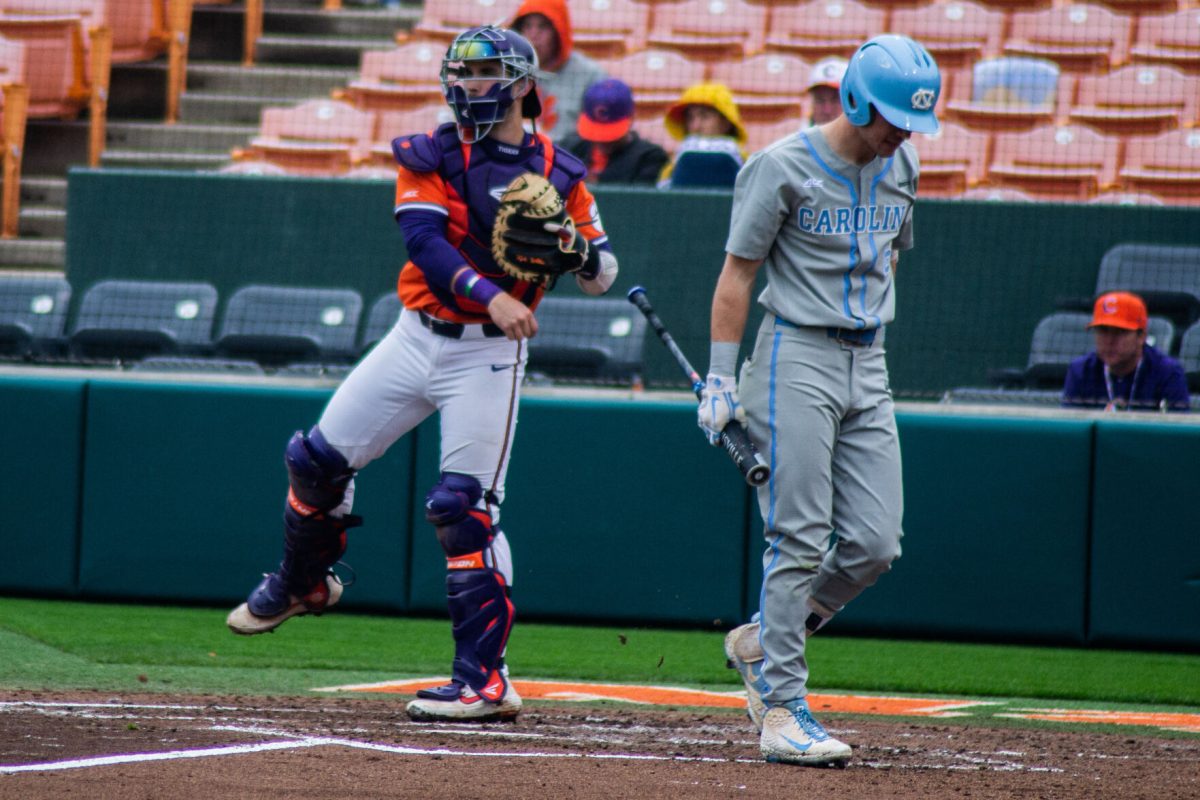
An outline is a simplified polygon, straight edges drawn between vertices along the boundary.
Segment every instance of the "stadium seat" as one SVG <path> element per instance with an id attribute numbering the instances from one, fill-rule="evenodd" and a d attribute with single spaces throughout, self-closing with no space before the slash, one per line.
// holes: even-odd
<path id="1" fill-rule="evenodd" d="M 19 232 L 20 187 L 29 100 L 29 89 L 26 80 L 26 49 L 24 43 L 0 38 L 0 146 L 3 150 L 2 165 L 3 190 L 0 199 L 0 238 L 15 238 Z"/>
<path id="2" fill-rule="evenodd" d="M 112 63 L 128 63 L 149 60 L 161 55 L 166 49 L 169 39 L 166 23 L 168 16 L 168 0 L 104 0 L 104 21 L 112 29 Z"/>
<path id="3" fill-rule="evenodd" d="M 363 166 L 386 167 L 394 170 L 396 163 L 392 152 L 391 143 L 394 138 L 407 135 L 430 132 L 440 125 L 454 120 L 453 113 L 443 100 L 403 110 L 378 111 L 373 140 L 368 149 Z"/>
<path id="4" fill-rule="evenodd" d="M 359 351 L 364 353 L 381 340 L 396 323 L 402 309 L 402 304 L 396 291 L 392 290 L 385 293 L 378 297 L 370 306 L 359 346 Z"/>
<path id="5" fill-rule="evenodd" d="M 94 284 L 83 293 L 69 338 L 71 355 L 79 357 L 131 361 L 152 355 L 195 354 L 204 352 L 210 345 L 218 298 L 216 289 L 210 284 L 202 282 L 167 282 L 132 280 L 104 280 Z"/>
<path id="6" fill-rule="evenodd" d="M 1106 75 L 1080 76 L 1075 89 L 1075 99 L 1070 108 L 1069 117 L 1072 122 L 1086 124 L 1110 134 L 1153 134 L 1195 123 L 1200 102 L 1200 76 L 1189 76 L 1173 67 L 1153 65 L 1130 65 Z"/>
<path id="7" fill-rule="evenodd" d="M 763 6 L 752 5 L 742 0 L 684 0 L 680 2 L 664 3 L 655 7 L 652 29 L 646 38 L 647 46 L 677 50 L 692 58 L 713 60 L 728 57 L 742 57 L 759 52 L 762 48 L 768 12 Z"/>
<path id="8" fill-rule="evenodd" d="M 1035 202 L 1036 198 L 1027 193 L 1017 189 L 998 187 L 979 186 L 965 191 L 959 195 L 959 199 L 974 201 L 1020 203 Z"/>
<path id="9" fill-rule="evenodd" d="M 234 152 L 234 159 L 266 160 L 284 167 L 291 173 L 307 175 L 335 175 L 344 173 L 365 156 L 373 139 L 376 122 L 376 114 L 357 109 L 346 102 L 318 99 L 306 101 L 292 107 L 268 107 L 263 109 L 259 134 L 252 139 L 248 147 Z"/>
<path id="10" fill-rule="evenodd" d="M 1200 129 L 1179 129 L 1152 137 L 1129 137 L 1126 141 L 1124 164 L 1120 172 L 1121 183 L 1126 190 L 1138 192 L 1147 191 L 1157 194 L 1172 204 L 1195 204 L 1200 201 Z"/>
<path id="11" fill-rule="evenodd" d="M 808 124 L 804 118 L 794 117 L 771 123 L 760 123 L 747 125 L 747 131 L 748 135 L 747 148 L 750 152 L 755 152 L 787 136 L 794 135 L 804 128 Z"/>
<path id="12" fill-rule="evenodd" d="M 1120 140 L 1114 137 L 1107 137 L 1082 126 L 1055 126 L 1049 125 L 1026 132 L 1003 132 L 995 135 L 993 155 L 988 170 L 988 182 L 1020 189 L 1042 199 L 1083 201 L 1114 186 L 1116 180 Z"/>
<path id="13" fill-rule="evenodd" d="M 89 79 L 89 52 L 86 46 L 88 39 L 82 18 L 77 15 L 14 15 L 0 12 L 0 36 L 24 43 L 26 50 L 26 74 L 30 93 L 28 114 L 35 118 L 73 118 L 88 104 L 91 94 Z"/>
<path id="14" fill-rule="evenodd" d="M 574 298 L 545 296 L 537 308 L 538 334 L 530 340 L 528 369 L 531 379 L 536 379 L 539 374 L 554 380 L 577 380 L 632 384 L 640 380 L 643 367 L 643 348 L 647 326 L 646 319 L 627 302 L 619 298 Z"/>
<path id="15" fill-rule="evenodd" d="M 424 3 L 421 20 L 414 25 L 410 33 L 397 32 L 397 40 L 401 42 L 410 37 L 416 39 L 430 39 L 447 42 L 467 28 L 489 24 L 505 25 L 511 20 L 519 5 L 519 0 L 428 0 Z"/>
<path id="16" fill-rule="evenodd" d="M 986 131 L 1025 130 L 1054 121 L 1059 100 L 1060 71 L 1054 63 L 1041 59 L 1008 57 L 981 60 L 970 68 L 968 80 L 955 80 L 953 97 L 945 102 L 946 117 L 969 127 Z"/>
<path id="17" fill-rule="evenodd" d="M 1200 246 L 1123 243 L 1111 247 L 1101 259 L 1095 289 L 1095 296 L 1114 290 L 1132 291 L 1143 297 L 1150 313 L 1169 317 L 1182 329 L 1200 318 Z"/>
<path id="18" fill-rule="evenodd" d="M 1200 70 L 1200 5 L 1170 14 L 1141 16 L 1138 20 L 1137 37 L 1130 49 L 1130 56 L 1135 62 L 1169 64 L 1194 74 Z"/>
<path id="19" fill-rule="evenodd" d="M 1090 313 L 1058 311 L 1039 321 L 1033 334 L 1030 353 L 1024 376 L 1027 387 L 1044 389 L 1061 388 L 1071 361 L 1094 350 L 1095 346 L 1094 336 L 1087 327 L 1092 318 Z M 1147 342 L 1165 353 L 1169 353 L 1174 342 L 1175 328 L 1172 322 L 1161 317 L 1151 316 L 1148 323 Z"/>
<path id="20" fill-rule="evenodd" d="M 395 164 L 387 166 L 381 164 L 365 163 L 348 170 L 342 177 L 349 179 L 378 180 L 395 181 L 397 177 L 397 168 Z"/>
<path id="21" fill-rule="evenodd" d="M 611 77 L 619 78 L 630 86 L 635 97 L 636 113 L 639 118 L 661 116 L 669 105 L 676 101 L 685 89 L 704 80 L 705 68 L 703 63 L 691 60 L 677 52 L 652 48 L 614 59 L 610 59 L 599 62 Z"/>
<path id="22" fill-rule="evenodd" d="M 1116 191 L 1109 191 L 1096 196 L 1089 200 L 1087 204 L 1098 205 L 1143 206 L 1161 206 L 1165 205 L 1164 201 L 1156 195 L 1143 192 L 1139 193 Z"/>
<path id="23" fill-rule="evenodd" d="M 362 297 L 353 289 L 250 285 L 238 289 L 227 301 L 215 345 L 216 354 L 221 357 L 252 359 L 265 366 L 275 367 L 297 362 L 350 361 L 358 354 L 356 335 L 362 308 Z"/>
<path id="24" fill-rule="evenodd" d="M 988 157 L 989 137 L 985 134 L 973 131 L 952 122 L 944 122 L 936 135 L 916 135 L 910 140 L 918 152 L 920 160 L 919 195 L 923 196 L 950 197 L 959 195 L 967 189 L 976 186 L 984 180 Z"/>
<path id="25" fill-rule="evenodd" d="M 952 0 L 911 8 L 898 8 L 892 11 L 889 30 L 908 35 L 922 43 L 935 58 L 943 70 L 963 67 L 981 59 L 999 56 L 1004 30 L 1005 17 L 1003 13 L 972 2 Z"/>
<path id="26" fill-rule="evenodd" d="M 810 61 L 833 55 L 849 58 L 863 42 L 886 29 L 886 11 L 864 5 L 854 0 L 811 0 L 797 5 L 778 5 L 773 7 L 765 45 L 768 50 L 795 54 Z"/>
<path id="27" fill-rule="evenodd" d="M 1181 338 L 1178 357 L 1187 377 L 1189 389 L 1192 393 L 1200 392 L 1200 321 L 1188 327 L 1184 332 Z"/>
<path id="28" fill-rule="evenodd" d="M 1008 55 L 1053 59 L 1064 71 L 1081 72 L 1104 71 L 1122 65 L 1128 58 L 1133 18 L 1094 4 L 1071 4 L 1034 11 L 1020 11 L 1013 13 L 1003 51 Z"/>
<path id="29" fill-rule="evenodd" d="M 219 168 L 217 172 L 223 174 L 238 174 L 256 176 L 284 176 L 289 174 L 288 170 L 281 166 L 272 162 L 263 160 L 244 160 L 242 161 L 234 161 Z"/>
<path id="30" fill-rule="evenodd" d="M 371 50 L 363 52 L 358 76 L 340 91 L 340 97 L 361 110 L 404 109 L 438 101 L 442 94 L 437 80 L 445 47 L 440 43 L 413 40 L 389 50 Z"/>
<path id="31" fill-rule="evenodd" d="M 578 0 L 570 9 L 574 47 L 595 58 L 615 57 L 640 50 L 646 46 L 645 38 L 649 28 L 650 4 L 633 0 Z"/>
<path id="32" fill-rule="evenodd" d="M 678 147 L 679 143 L 666 129 L 663 115 L 637 119 L 634 129 L 641 138 L 659 145 L 670 155 L 673 155 Z"/>
<path id="33" fill-rule="evenodd" d="M 51 355 L 62 351 L 71 288 L 66 279 L 56 276 L 12 272 L 0 274 L 0 355 L 9 358 L 44 354 Z"/>
<path id="34" fill-rule="evenodd" d="M 796 56 L 780 53 L 764 53 L 747 59 L 737 58 L 724 60 L 712 64 L 710 80 L 726 85 L 733 94 L 743 120 L 749 123 L 760 121 L 774 121 L 798 115 L 802 106 L 802 90 L 810 69 L 808 64 Z"/>

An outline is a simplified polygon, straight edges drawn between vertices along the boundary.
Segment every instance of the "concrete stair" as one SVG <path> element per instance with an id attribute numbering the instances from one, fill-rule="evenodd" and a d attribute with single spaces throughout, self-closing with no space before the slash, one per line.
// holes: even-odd
<path id="1" fill-rule="evenodd" d="M 421 17 L 421 2 L 412 0 L 399 7 L 361 6 L 348 2 L 341 11 L 324 12 L 320 0 L 267 0 L 254 67 L 240 65 L 244 10 L 241 4 L 194 7 L 187 84 L 180 100 L 180 121 L 165 126 L 166 59 L 114 66 L 110 94 L 106 148 L 101 159 L 101 167 L 215 171 L 231 162 L 231 150 L 246 145 L 256 132 L 264 107 L 292 105 L 313 97 L 326 97 L 355 78 L 363 50 L 393 48 L 395 32 L 410 27 Z M 0 241 L 0 268 L 64 269 L 67 169 L 86 164 L 87 119 L 69 121 L 31 120 L 27 137 L 19 238 Z"/>

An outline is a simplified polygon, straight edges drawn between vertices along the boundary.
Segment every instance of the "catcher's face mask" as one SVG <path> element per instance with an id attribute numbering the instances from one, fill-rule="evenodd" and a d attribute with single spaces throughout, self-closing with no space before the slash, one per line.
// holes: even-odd
<path id="1" fill-rule="evenodd" d="M 451 43 L 443 60 L 440 78 L 442 90 L 448 104 L 454 113 L 460 139 L 467 143 L 481 140 L 489 134 L 493 126 L 504 119 L 515 99 L 514 93 L 528 84 L 529 90 L 524 97 L 522 108 L 523 116 L 536 119 L 542 109 L 532 85 L 538 65 L 537 57 L 531 44 L 516 32 L 489 26 L 468 29 Z M 473 92 L 467 88 L 473 84 L 491 87 L 481 93 Z M 480 69 L 489 62 L 498 68 Z"/>

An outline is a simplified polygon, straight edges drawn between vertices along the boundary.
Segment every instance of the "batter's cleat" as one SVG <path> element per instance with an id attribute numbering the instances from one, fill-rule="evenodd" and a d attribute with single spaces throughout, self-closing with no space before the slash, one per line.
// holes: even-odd
<path id="1" fill-rule="evenodd" d="M 289 618 L 310 613 L 317 615 L 338 602 L 343 592 L 343 583 L 331 572 L 308 593 L 299 597 L 288 592 L 277 573 L 266 574 L 263 580 L 251 593 L 248 600 L 231 611 L 226 620 L 228 626 L 235 634 L 250 635 L 271 632 Z"/>
<path id="2" fill-rule="evenodd" d="M 412 720 L 423 722 L 472 722 L 513 721 L 521 711 L 522 700 L 511 683 L 505 682 L 505 691 L 498 701 L 492 702 L 484 699 L 468 686 L 457 681 L 432 689 L 418 691 L 418 697 L 406 706 L 406 711 Z"/>
<path id="3" fill-rule="evenodd" d="M 763 726 L 760 741 L 761 752 L 766 761 L 774 763 L 785 763 L 812 766 L 844 766 L 851 756 L 851 746 L 830 736 L 819 722 L 812 716 L 804 699 L 797 699 L 781 705 L 769 706 L 763 718 Z"/>
<path id="4" fill-rule="evenodd" d="M 764 656 L 759 640 L 759 626 L 756 622 L 737 627 L 729 632 L 725 639 L 724 648 L 727 659 L 727 667 L 737 670 L 743 679 L 747 695 L 747 714 L 757 730 L 762 730 L 765 711 L 765 704 L 762 698 L 766 688 L 761 672 Z"/>

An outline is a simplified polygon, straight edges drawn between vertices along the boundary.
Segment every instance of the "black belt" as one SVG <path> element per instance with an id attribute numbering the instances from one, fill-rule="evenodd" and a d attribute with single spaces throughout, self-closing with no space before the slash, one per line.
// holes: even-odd
<path id="1" fill-rule="evenodd" d="M 855 346 L 869 347 L 874 342 L 878 329 L 849 329 L 833 327 L 827 327 L 826 332 L 828 337 L 839 342 Z"/>
<path id="2" fill-rule="evenodd" d="M 423 311 L 419 311 L 419 318 L 423 326 L 430 330 L 433 334 L 447 338 L 461 339 L 466 329 L 466 324 L 443 320 L 433 317 Z M 493 323 L 482 323 L 482 332 L 485 337 L 493 338 L 505 336 L 504 332 Z"/>

